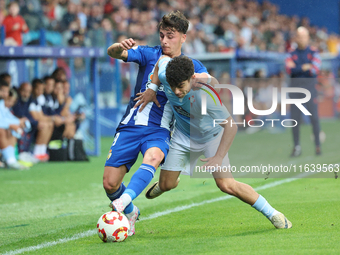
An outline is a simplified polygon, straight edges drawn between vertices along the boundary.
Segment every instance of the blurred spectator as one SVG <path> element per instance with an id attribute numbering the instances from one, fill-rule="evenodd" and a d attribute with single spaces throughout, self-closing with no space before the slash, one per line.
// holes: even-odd
<path id="1" fill-rule="evenodd" d="M 60 26 L 61 31 L 67 30 L 70 26 L 71 23 L 77 20 L 77 7 L 73 2 L 69 2 L 68 6 L 67 7 L 67 11 L 63 16 L 62 20 L 61 21 L 61 28 Z"/>
<path id="2" fill-rule="evenodd" d="M 88 19 L 87 24 L 87 28 L 90 29 L 97 29 L 100 27 L 102 19 L 103 19 L 103 10 L 100 5 L 96 4 L 92 6 L 91 11 L 90 17 Z"/>
<path id="3" fill-rule="evenodd" d="M 3 73 L 1 74 L 0 75 L 0 80 L 2 80 L 6 82 L 9 86 L 10 88 L 12 87 L 11 80 L 12 80 L 10 75 L 8 74 L 10 73 Z"/>
<path id="4" fill-rule="evenodd" d="M 58 0 L 49 0 L 48 2 L 47 0 L 45 7 L 44 6 L 44 11 L 50 25 L 50 26 L 53 30 L 58 29 L 58 25 L 59 23 L 62 19 L 64 14 L 64 10 L 63 9 L 60 5 Z"/>
<path id="5" fill-rule="evenodd" d="M 43 111 L 45 115 L 51 116 L 55 115 L 55 108 L 56 110 L 54 99 L 52 94 L 54 90 L 55 84 L 55 80 L 50 76 L 46 76 L 43 80 L 45 84 L 44 92 L 45 102 L 45 106 L 43 107 Z"/>
<path id="6" fill-rule="evenodd" d="M 10 89 L 8 84 L 2 80 L 0 80 L 0 116 L 1 120 L 0 125 L 0 148 L 2 155 L 2 157 L 8 167 L 15 169 L 22 170 L 23 168 L 16 160 L 14 147 L 16 144 L 16 140 L 12 133 L 13 132 L 20 132 L 21 128 L 19 119 L 15 118 L 8 119 L 7 116 L 9 110 L 5 105 L 5 100 L 8 98 Z"/>
<path id="7" fill-rule="evenodd" d="M 47 24 L 47 21 L 43 14 L 43 10 L 42 8 L 41 1 L 39 0 L 19 0 L 20 12 L 20 13 L 27 23 L 28 28 L 31 30 L 37 30 L 43 27 Z"/>
<path id="8" fill-rule="evenodd" d="M 61 80 L 56 80 L 55 83 L 54 91 L 53 92 L 53 96 L 55 100 L 55 112 L 60 115 L 63 119 L 64 121 L 64 125 L 57 129 L 55 134 L 54 132 L 52 140 L 53 139 L 60 139 L 63 137 L 70 139 L 74 137 L 76 130 L 75 120 L 75 116 L 71 114 L 69 109 L 72 102 L 72 98 L 68 96 L 69 90 L 69 84 L 67 80 L 64 82 Z"/>
<path id="9" fill-rule="evenodd" d="M 77 7 L 77 16 L 79 20 L 80 24 L 80 28 L 84 30 L 88 27 L 87 26 L 88 16 L 90 12 L 90 8 L 85 4 L 78 4 Z"/>
<path id="10" fill-rule="evenodd" d="M 7 14 L 6 7 L 6 1 L 4 0 L 0 0 L 0 25 L 2 25 L 3 21 L 5 18 Z"/>
<path id="11" fill-rule="evenodd" d="M 44 91 L 44 82 L 38 79 L 34 79 L 32 82 L 33 91 L 32 89 L 32 100 L 29 106 L 29 112 L 36 121 L 38 121 L 38 132 L 35 144 L 33 153 L 35 157 L 42 161 L 48 161 L 49 157 L 47 153 L 47 145 L 49 142 L 53 132 L 54 126 L 54 122 L 61 122 L 60 118 L 53 116 L 48 116 L 43 113 L 41 104 L 43 106 L 42 98 Z"/>
<path id="12" fill-rule="evenodd" d="M 35 0 L 19 0 L 22 14 L 30 30 L 36 30 L 43 27 L 61 32 L 64 38 L 64 45 L 71 45 L 75 46 L 90 45 L 101 47 L 106 43 L 104 31 L 110 31 L 114 41 L 123 33 L 151 46 L 157 45 L 159 41 L 157 27 L 159 20 L 164 14 L 177 9 L 185 13 L 190 22 L 185 52 L 190 53 L 229 51 L 238 48 L 248 51 L 265 51 L 282 52 L 297 48 L 294 42 L 296 28 L 303 23 L 311 33 L 311 45 L 317 48 L 321 52 L 337 53 L 340 45 L 338 35 L 328 35 L 327 29 L 312 26 L 309 19 L 305 17 L 300 18 L 296 16 L 279 15 L 277 6 L 267 1 L 260 2 L 240 0 L 232 1 L 197 0 L 191 1 L 174 1 L 170 4 L 166 1 L 144 0 L 138 1 L 106 0 L 97 1 L 89 0 L 47 0 L 43 1 Z M 0 17 L 6 15 L 4 6 L 5 0 L 0 0 Z M 111 27 L 105 19 L 106 17 L 111 21 Z M 86 40 L 87 36 L 90 41 Z"/>
<path id="13" fill-rule="evenodd" d="M 21 46 L 22 44 L 22 38 L 21 33 L 24 32 L 24 33 L 28 32 L 28 28 L 26 23 L 24 19 L 19 14 L 19 10 L 20 12 L 19 6 L 17 2 L 10 2 L 8 6 L 8 10 L 9 14 L 6 17 L 3 22 L 3 26 L 5 27 L 6 32 L 6 36 L 4 44 L 10 46 Z"/>
<path id="14" fill-rule="evenodd" d="M 82 29 L 80 29 L 72 32 L 72 36 L 68 41 L 68 45 L 72 46 L 83 47 L 85 46 L 85 31 Z"/>
<path id="15" fill-rule="evenodd" d="M 30 122 L 32 129 L 36 128 L 38 123 L 31 115 L 29 112 L 29 106 L 31 102 L 32 87 L 30 83 L 26 82 L 25 82 L 20 85 L 18 92 L 18 99 L 15 105 L 12 107 L 14 115 L 20 118 L 26 117 Z"/>

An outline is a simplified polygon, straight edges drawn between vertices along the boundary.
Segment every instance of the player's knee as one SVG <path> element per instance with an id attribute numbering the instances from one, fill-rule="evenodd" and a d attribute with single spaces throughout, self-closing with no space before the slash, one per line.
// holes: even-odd
<path id="1" fill-rule="evenodd" d="M 103 186 L 106 192 L 110 194 L 111 194 L 118 190 L 121 184 L 119 181 L 115 180 L 111 180 L 108 178 L 104 177 L 103 180 Z"/>
<path id="2" fill-rule="evenodd" d="M 220 181 L 216 183 L 218 187 L 221 191 L 230 195 L 235 196 L 236 194 L 236 182 L 232 179 L 228 180 L 224 179 L 223 181 Z"/>
<path id="3" fill-rule="evenodd" d="M 48 122 L 48 127 L 47 127 L 49 131 L 52 131 L 53 133 L 54 127 L 54 123 L 51 121 Z"/>
<path id="4" fill-rule="evenodd" d="M 162 152 L 156 151 L 155 152 L 151 152 L 146 155 L 145 156 L 143 162 L 147 164 L 153 165 L 155 167 L 159 165 L 162 161 L 164 157 L 164 154 Z"/>

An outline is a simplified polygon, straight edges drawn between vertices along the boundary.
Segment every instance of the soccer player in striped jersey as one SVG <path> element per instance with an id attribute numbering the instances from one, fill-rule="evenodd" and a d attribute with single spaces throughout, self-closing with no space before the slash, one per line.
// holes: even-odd
<path id="1" fill-rule="evenodd" d="M 156 66 L 152 82 L 156 84 L 162 83 L 173 110 L 176 121 L 175 129 L 171 139 L 170 149 L 164 164 L 161 169 L 160 180 L 150 187 L 146 193 L 146 197 L 152 199 L 176 187 L 178 183 L 177 179 L 180 173 L 190 175 L 194 169 L 199 158 L 203 154 L 206 158 L 201 160 L 207 163 L 203 166 L 207 169 L 218 166 L 223 167 L 225 171 L 216 171 L 212 173 L 217 186 L 223 192 L 236 197 L 242 201 L 249 204 L 269 219 L 276 228 L 291 228 L 292 225 L 283 214 L 277 211 L 260 195 L 249 185 L 234 180 L 231 172 L 227 170 L 230 165 L 228 155 L 228 151 L 237 132 L 237 126 L 229 123 L 235 123 L 223 103 L 217 104 L 215 99 L 208 95 L 208 88 L 204 88 L 199 90 L 192 90 L 192 85 L 191 80 L 197 76 L 194 71 L 192 60 L 185 56 L 179 56 L 172 59 L 166 56 L 162 56 Z M 207 114 L 202 114 L 202 104 L 203 99 L 206 103 L 206 110 Z M 214 125 L 216 119 L 228 124 Z"/>
<path id="2" fill-rule="evenodd" d="M 135 41 L 130 38 L 120 43 L 116 43 L 110 46 L 107 51 L 109 56 L 128 62 L 134 62 L 139 65 L 139 69 L 134 94 L 131 98 L 125 114 L 116 130 L 116 133 L 105 164 L 103 179 L 103 185 L 108 197 L 112 201 L 111 205 L 114 210 L 121 212 L 123 211 L 129 220 L 131 227 L 129 235 L 135 234 L 135 222 L 139 215 L 139 209 L 131 202 L 145 189 L 152 179 L 156 170 L 161 162 L 166 158 L 169 149 L 170 135 L 170 131 L 173 120 L 173 113 L 168 100 L 162 86 L 158 89 L 157 94 L 153 91 L 156 88 L 151 86 L 151 80 L 153 73 L 154 67 L 160 56 L 164 54 L 174 57 L 181 55 L 181 47 L 186 39 L 186 34 L 189 23 L 185 16 L 179 12 L 171 12 L 163 17 L 159 25 L 159 32 L 161 45 L 153 47 L 145 46 L 135 46 Z M 155 95 L 154 101 L 140 107 L 134 108 L 136 94 L 148 90 Z M 142 164 L 132 177 L 126 188 L 122 182 L 125 175 L 130 169 L 137 159 L 139 152 L 143 153 L 143 160 Z M 200 73 L 207 73 L 206 69 L 198 60 L 193 60 L 195 72 Z"/>

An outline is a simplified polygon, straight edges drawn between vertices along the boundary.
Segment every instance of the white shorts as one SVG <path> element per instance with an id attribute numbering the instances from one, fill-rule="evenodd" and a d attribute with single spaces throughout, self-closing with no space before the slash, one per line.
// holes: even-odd
<path id="1" fill-rule="evenodd" d="M 177 129 L 175 129 L 170 142 L 170 149 L 164 164 L 161 168 L 163 170 L 174 171 L 178 171 L 185 175 L 190 175 L 193 171 L 197 163 L 197 161 L 203 154 L 206 158 L 213 157 L 216 153 L 218 148 L 222 137 L 223 131 L 213 140 L 206 143 L 200 144 L 190 140 L 187 136 Z M 229 166 L 229 162 L 228 153 L 227 153 L 222 162 L 222 166 Z"/>

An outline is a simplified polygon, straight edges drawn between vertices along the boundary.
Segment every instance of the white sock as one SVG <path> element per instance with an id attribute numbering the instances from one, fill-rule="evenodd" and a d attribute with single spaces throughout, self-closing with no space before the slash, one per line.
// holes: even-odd
<path id="1" fill-rule="evenodd" d="M 47 150 L 47 145 L 43 144 L 41 145 L 39 146 L 41 146 L 40 149 L 40 154 L 42 155 L 46 154 Z"/>
<path id="2" fill-rule="evenodd" d="M 122 201 L 124 208 L 132 202 L 132 198 L 128 194 L 124 193 L 120 198 L 122 199 Z"/>
<path id="3" fill-rule="evenodd" d="M 35 156 L 38 155 L 39 155 L 39 145 L 35 144 L 34 148 L 33 153 Z"/>
<path id="4" fill-rule="evenodd" d="M 15 157 L 11 157 L 7 159 L 6 162 L 8 165 L 11 165 L 16 163 L 17 161 Z"/>
<path id="5" fill-rule="evenodd" d="M 275 210 L 274 211 L 270 217 L 268 218 L 271 220 L 273 216 L 274 216 L 280 213 L 279 211 Z"/>
<path id="6" fill-rule="evenodd" d="M 43 144 L 36 144 L 34 147 L 34 155 L 41 155 L 46 153 L 47 146 Z"/>
<path id="7" fill-rule="evenodd" d="M 133 215 L 134 217 L 135 212 L 135 208 L 136 208 L 135 205 L 133 210 L 131 210 L 133 211 L 127 214 L 125 214 L 128 219 L 130 219 Z"/>

